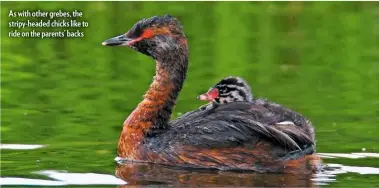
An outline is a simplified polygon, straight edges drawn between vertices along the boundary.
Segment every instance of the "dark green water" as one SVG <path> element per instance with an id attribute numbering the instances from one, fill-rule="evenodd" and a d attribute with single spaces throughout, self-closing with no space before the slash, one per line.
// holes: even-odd
<path id="1" fill-rule="evenodd" d="M 114 175 L 117 142 L 122 122 L 140 101 L 154 74 L 154 60 L 126 48 L 112 48 L 101 46 L 101 41 L 127 31 L 135 22 L 144 17 L 169 13 L 178 18 L 184 26 L 190 50 L 190 65 L 187 79 L 178 101 L 173 118 L 205 103 L 196 100 L 197 95 L 204 92 L 221 78 L 231 75 L 241 76 L 250 83 L 255 96 L 265 97 L 301 113 L 312 121 L 316 130 L 317 152 L 328 153 L 344 153 L 361 152 L 378 153 L 379 136 L 379 7 L 377 2 L 279 2 L 275 3 L 263 2 L 98 2 L 1 2 L 1 144 L 41 144 L 47 146 L 33 150 L 1 150 L 1 177 L 15 177 L 44 179 L 48 177 L 31 173 L 43 170 L 64 170 L 70 173 L 96 173 Z M 62 10 L 80 10 L 85 14 L 81 20 L 89 21 L 89 27 L 84 29 L 85 38 L 43 39 L 8 38 L 8 21 L 17 19 L 7 17 L 10 9 L 17 11 L 26 9 L 51 11 Z M 362 175 L 358 173 L 344 173 L 333 177 L 337 180 L 329 183 L 330 187 L 371 187 L 379 185 L 378 175 Z M 356 159 L 342 158 L 324 159 L 325 162 L 364 167 L 379 167 L 379 159 L 369 157 Z M 170 172 L 165 175 L 171 177 L 186 173 L 179 171 Z M 236 174 L 227 174 L 224 179 L 235 178 Z M 262 179 L 262 175 L 255 175 L 253 179 Z M 229 185 L 222 181 L 218 186 Z M 188 172 L 194 176 L 199 175 L 194 172 Z M 310 184 L 299 184 L 306 187 Z M 47 31 L 55 30 L 48 27 Z"/>

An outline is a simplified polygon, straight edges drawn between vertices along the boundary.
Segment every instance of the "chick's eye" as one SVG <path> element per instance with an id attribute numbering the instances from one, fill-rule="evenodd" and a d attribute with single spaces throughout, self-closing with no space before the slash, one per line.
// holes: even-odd
<path id="1" fill-rule="evenodd" d="M 143 38 L 152 38 L 153 36 L 153 31 L 149 29 L 148 29 L 144 31 L 142 35 Z"/>

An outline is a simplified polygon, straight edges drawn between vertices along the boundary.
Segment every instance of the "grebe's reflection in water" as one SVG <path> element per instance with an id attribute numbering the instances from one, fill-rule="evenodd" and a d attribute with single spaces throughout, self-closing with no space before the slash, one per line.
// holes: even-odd
<path id="1" fill-rule="evenodd" d="M 306 174 L 282 173 L 283 174 L 275 173 L 263 173 L 227 171 L 216 171 L 197 169 L 186 169 L 175 167 L 152 164 L 128 162 L 119 165 L 116 168 L 115 176 L 127 182 L 127 185 L 121 185 L 118 187 L 128 187 L 131 185 L 148 185 L 193 186 L 205 186 L 220 187 L 227 186 L 272 187 L 317 187 L 317 183 L 313 180 L 314 176 L 314 171 Z"/>
<path id="2" fill-rule="evenodd" d="M 20 177 L 0 177 L 0 186 L 6 185 L 8 186 L 12 185 L 35 186 L 55 186 L 78 185 L 112 185 L 116 185 L 120 187 L 128 187 L 149 185 L 149 187 L 154 186 L 171 186 L 175 187 L 190 186 L 228 187 L 234 186 L 257 187 L 269 186 L 282 187 L 316 187 L 320 185 L 327 185 L 332 182 L 338 181 L 338 174 L 352 173 L 356 176 L 373 175 L 379 175 L 379 168 L 371 167 L 349 166 L 338 164 L 323 164 L 321 169 L 315 173 L 301 174 L 285 173 L 287 174 L 271 173 L 234 172 L 226 171 L 209 171 L 189 169 L 183 169 L 151 164 L 128 163 L 116 166 L 116 177 L 112 174 L 107 174 L 88 172 L 82 173 L 48 169 L 31 173 L 46 177 L 41 179 Z M 364 158 L 369 157 L 379 157 L 377 153 L 327 154 L 321 154 L 330 158 L 336 158 L 339 156 L 356 159 L 358 155 Z"/>

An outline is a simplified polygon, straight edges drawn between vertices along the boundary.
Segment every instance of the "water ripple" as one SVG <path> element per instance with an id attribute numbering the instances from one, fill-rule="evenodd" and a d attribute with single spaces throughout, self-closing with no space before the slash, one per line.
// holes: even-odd
<path id="1" fill-rule="evenodd" d="M 0 144 L 0 149 L 4 149 L 21 150 L 29 150 L 41 148 L 46 146 L 43 145 L 39 145 L 35 144 L 31 145 L 23 144 Z"/>

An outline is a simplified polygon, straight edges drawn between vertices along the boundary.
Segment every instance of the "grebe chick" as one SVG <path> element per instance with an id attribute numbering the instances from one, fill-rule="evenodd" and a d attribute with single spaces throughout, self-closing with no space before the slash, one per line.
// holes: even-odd
<path id="1" fill-rule="evenodd" d="M 200 101 L 201 100 L 209 101 L 210 103 L 202 106 L 198 109 L 203 110 L 209 110 L 215 107 L 220 104 L 226 104 L 228 103 L 241 101 L 252 102 L 253 98 L 252 94 L 251 89 L 245 80 L 240 77 L 234 77 L 231 76 L 224 78 L 208 90 L 208 92 L 201 95 L 197 97 Z"/>
<path id="2" fill-rule="evenodd" d="M 244 101 L 249 102 L 253 102 L 253 95 L 250 87 L 246 81 L 240 77 L 234 77 L 231 76 L 224 78 L 208 90 L 208 92 L 200 95 L 197 99 L 211 102 L 198 108 L 201 110 L 209 110 L 214 108 L 220 105 L 229 103 L 234 102 L 239 102 Z M 296 126 L 294 122 L 288 121 L 283 121 L 275 124 L 277 125 L 281 125 Z"/>

